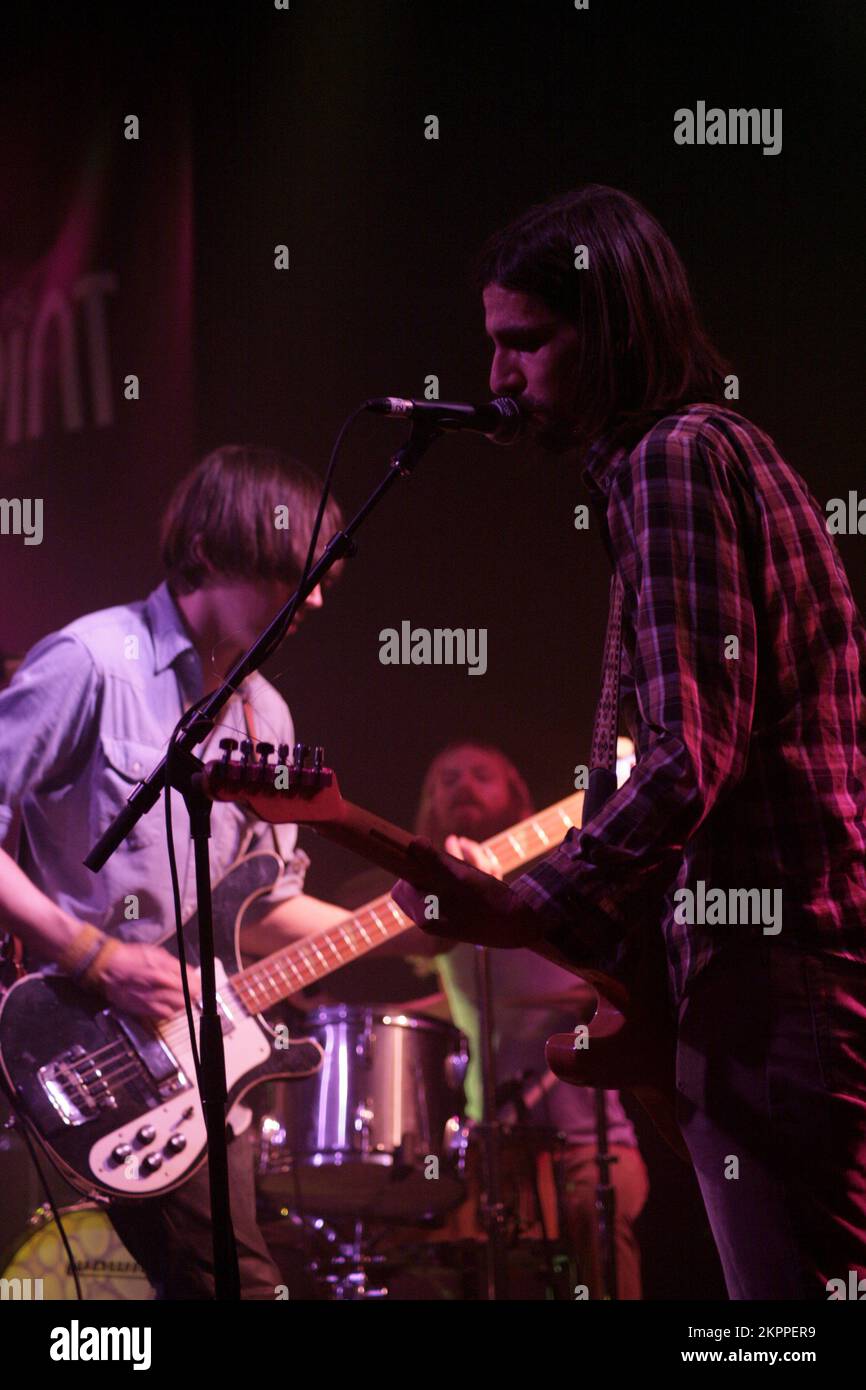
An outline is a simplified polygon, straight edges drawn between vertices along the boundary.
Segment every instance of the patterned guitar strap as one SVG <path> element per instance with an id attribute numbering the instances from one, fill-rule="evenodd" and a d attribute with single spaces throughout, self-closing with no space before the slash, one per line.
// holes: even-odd
<path id="1" fill-rule="evenodd" d="M 249 740 L 255 749 L 258 742 L 256 731 L 252 706 L 245 696 L 241 696 L 244 722 Z M 285 864 L 274 825 L 270 823 L 269 828 L 274 851 L 282 863 Z"/>
<path id="2" fill-rule="evenodd" d="M 609 609 L 602 668 L 602 688 L 595 716 L 590 756 L 590 768 L 582 820 L 585 825 L 617 789 L 616 760 L 622 645 L 621 639 L 622 625 L 623 591 L 618 575 L 614 572 L 611 579 Z"/>
<path id="3" fill-rule="evenodd" d="M 617 788 L 616 755 L 622 646 L 621 641 L 623 594 L 618 575 L 614 572 L 611 579 L 609 609 L 602 668 L 602 687 L 594 721 L 588 786 L 584 799 L 582 824 L 587 824 Z M 598 1182 L 596 1188 L 596 1212 L 605 1299 L 615 1299 L 617 1295 L 617 1265 L 615 1236 L 616 1192 L 612 1182 L 611 1168 L 618 1159 L 610 1152 L 606 1093 L 602 1087 L 593 1089 L 596 1127 Z"/>

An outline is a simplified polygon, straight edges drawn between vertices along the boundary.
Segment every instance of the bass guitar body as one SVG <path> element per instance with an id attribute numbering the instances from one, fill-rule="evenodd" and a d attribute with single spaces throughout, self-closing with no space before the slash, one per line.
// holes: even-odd
<path id="1" fill-rule="evenodd" d="M 58 1170 L 74 1187 L 97 1200 L 132 1200 L 157 1195 L 179 1186 L 203 1163 L 206 1153 L 206 1134 L 185 1013 L 159 1026 L 121 1013 L 60 975 L 38 974 L 25 976 L 8 991 L 0 1008 L 0 1068 L 19 1117 L 32 1129 Z M 300 1078 L 314 1073 L 322 1063 L 322 1049 L 314 1039 L 277 1037 L 232 980 L 239 970 L 238 933 L 248 905 L 271 888 L 282 870 L 278 857 L 270 853 L 256 853 L 238 861 L 214 887 L 213 906 L 217 983 L 230 1108 L 252 1086 L 277 1076 Z M 199 964 L 197 923 L 193 917 L 183 929 L 188 965 Z M 159 944 L 176 955 L 176 936 L 172 933 Z"/>

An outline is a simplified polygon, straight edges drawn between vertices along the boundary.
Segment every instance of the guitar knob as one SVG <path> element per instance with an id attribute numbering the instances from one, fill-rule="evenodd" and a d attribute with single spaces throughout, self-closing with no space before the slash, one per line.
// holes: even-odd
<path id="1" fill-rule="evenodd" d="M 146 1174 L 150 1174 L 157 1171 L 163 1165 L 163 1158 L 161 1153 L 153 1152 L 146 1155 L 141 1162 L 139 1172 Z"/>
<path id="2" fill-rule="evenodd" d="M 275 750 L 273 744 L 262 742 L 257 745 L 256 750 L 261 759 L 262 764 L 267 764 L 268 760 Z"/>
<path id="3" fill-rule="evenodd" d="M 113 1164 L 120 1165 L 132 1154 L 132 1148 L 130 1144 L 126 1143 L 119 1143 L 111 1151 L 110 1159 Z"/>
<path id="4" fill-rule="evenodd" d="M 168 1154 L 173 1155 L 180 1153 L 186 1147 L 187 1141 L 185 1136 L 181 1133 L 175 1133 L 166 1141 L 165 1150 Z"/>
<path id="5" fill-rule="evenodd" d="M 136 1141 L 141 1145 L 152 1143 L 156 1136 L 156 1130 L 153 1125 L 147 1124 L 140 1128 L 136 1135 Z"/>
<path id="6" fill-rule="evenodd" d="M 223 764 L 229 764 L 231 758 L 231 754 L 237 749 L 238 745 L 237 740 L 230 738 L 225 738 L 219 741 L 219 748 L 224 751 Z"/>

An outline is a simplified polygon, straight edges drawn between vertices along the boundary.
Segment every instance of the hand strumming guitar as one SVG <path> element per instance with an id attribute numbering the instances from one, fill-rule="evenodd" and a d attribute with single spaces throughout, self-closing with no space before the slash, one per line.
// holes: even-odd
<path id="1" fill-rule="evenodd" d="M 153 1021 L 164 1021 L 183 1012 L 184 1006 L 180 966 L 177 960 L 161 946 L 132 943 L 112 942 L 112 950 L 99 974 L 98 988 L 106 1000 L 116 1009 Z M 199 971 L 188 967 L 187 976 L 193 1001 L 198 1000 L 201 991 Z"/>

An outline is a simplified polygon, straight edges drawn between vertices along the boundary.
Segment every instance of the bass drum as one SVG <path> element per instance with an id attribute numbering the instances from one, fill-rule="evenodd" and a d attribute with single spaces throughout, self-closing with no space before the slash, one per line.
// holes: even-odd
<path id="1" fill-rule="evenodd" d="M 59 1209 L 65 1232 L 72 1250 L 84 1301 L 119 1301 L 154 1300 L 155 1293 L 144 1272 L 123 1245 L 104 1211 L 93 1203 L 82 1203 Z M 0 1270 L 0 1279 L 7 1281 L 18 1280 L 21 1286 L 10 1295 L 6 1283 L 7 1296 L 46 1300 L 79 1301 L 66 1250 L 49 1208 L 38 1209 Z"/>
<path id="2" fill-rule="evenodd" d="M 297 1081 L 268 1083 L 255 1089 L 259 1195 L 276 1206 L 324 1218 L 356 1217 L 369 1221 L 419 1221 L 438 1217 L 463 1200 L 464 1186 L 461 1177 L 463 1082 L 468 1062 L 468 1045 L 464 1036 L 450 1024 L 418 1015 L 343 1005 L 319 1009 L 307 1017 L 304 1029 L 324 1047 L 323 1066 L 314 1076 Z"/>

